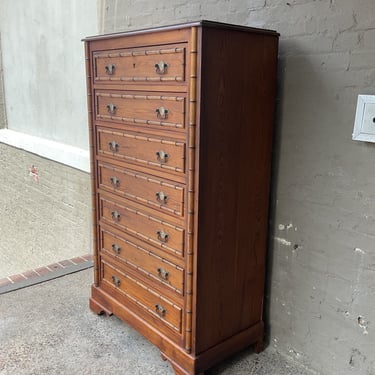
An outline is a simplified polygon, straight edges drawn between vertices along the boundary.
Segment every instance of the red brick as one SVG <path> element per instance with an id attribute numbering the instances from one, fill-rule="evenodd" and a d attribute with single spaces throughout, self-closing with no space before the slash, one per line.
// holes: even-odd
<path id="1" fill-rule="evenodd" d="M 86 261 L 84 258 L 80 257 L 76 257 L 76 258 L 69 259 L 74 263 L 77 264 L 82 263 Z"/>
<path id="2" fill-rule="evenodd" d="M 33 278 L 38 276 L 38 275 L 34 270 L 30 270 L 22 273 L 27 279 L 29 278 Z"/>
<path id="3" fill-rule="evenodd" d="M 47 269 L 49 268 L 44 267 L 40 267 L 42 268 L 38 268 L 34 270 L 40 275 L 45 275 L 51 272 L 51 271 Z"/>
<path id="4" fill-rule="evenodd" d="M 7 278 L 3 278 L 5 279 L 0 279 L 0 287 L 6 286 L 10 284 L 12 284 L 12 282 Z"/>
<path id="5" fill-rule="evenodd" d="M 22 274 L 19 274 L 10 276 L 8 277 L 15 283 L 26 279 Z"/>
<path id="6" fill-rule="evenodd" d="M 56 263 L 52 264 L 49 265 L 45 267 L 47 267 L 52 271 L 58 270 L 63 268 L 64 267 L 60 264 Z"/>
<path id="7" fill-rule="evenodd" d="M 91 254 L 88 254 L 81 256 L 86 260 L 88 261 L 93 260 L 93 255 Z"/>
<path id="8" fill-rule="evenodd" d="M 57 262 L 64 267 L 70 266 L 74 264 L 74 263 L 69 260 L 65 260 Z"/>

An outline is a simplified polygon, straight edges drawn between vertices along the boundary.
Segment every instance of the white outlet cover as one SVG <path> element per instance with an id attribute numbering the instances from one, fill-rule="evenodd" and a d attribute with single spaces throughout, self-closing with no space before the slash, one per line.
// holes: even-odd
<path id="1" fill-rule="evenodd" d="M 356 113 L 354 127 L 352 137 L 353 140 L 369 142 L 375 142 L 375 95 L 359 95 L 358 97 Z"/>

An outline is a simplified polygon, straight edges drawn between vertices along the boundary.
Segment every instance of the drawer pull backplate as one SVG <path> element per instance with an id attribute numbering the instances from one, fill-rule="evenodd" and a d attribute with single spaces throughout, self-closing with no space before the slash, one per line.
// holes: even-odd
<path id="1" fill-rule="evenodd" d="M 157 270 L 159 277 L 165 280 L 168 280 L 169 276 L 169 272 L 162 268 L 158 268 Z"/>
<path id="2" fill-rule="evenodd" d="M 116 66 L 113 64 L 109 64 L 105 66 L 105 71 L 107 75 L 113 75 L 115 71 Z"/>
<path id="3" fill-rule="evenodd" d="M 113 152 L 117 152 L 119 147 L 119 144 L 114 141 L 112 141 L 108 143 L 109 149 Z"/>
<path id="4" fill-rule="evenodd" d="M 155 69 L 156 73 L 162 75 L 167 73 L 168 64 L 163 61 L 159 61 L 161 62 L 155 64 Z"/>
<path id="5" fill-rule="evenodd" d="M 156 197 L 157 201 L 164 204 L 167 203 L 168 196 L 166 195 L 162 192 L 156 192 Z"/>
<path id="6" fill-rule="evenodd" d="M 108 103 L 106 107 L 109 114 L 113 114 L 112 115 L 116 113 L 117 107 L 115 104 L 111 103 Z"/>
<path id="7" fill-rule="evenodd" d="M 112 277 L 112 281 L 115 286 L 118 287 L 120 286 L 121 282 L 121 281 L 117 276 L 113 275 Z"/>
<path id="8" fill-rule="evenodd" d="M 114 187 L 118 187 L 120 185 L 120 181 L 117 177 L 113 176 L 111 177 L 110 178 L 110 182 Z"/>
<path id="9" fill-rule="evenodd" d="M 121 247 L 118 245 L 114 243 L 113 245 L 112 243 L 112 247 L 111 245 L 113 251 L 118 255 L 119 255 L 121 251 Z"/>
<path id="10" fill-rule="evenodd" d="M 119 221 L 121 216 L 119 212 L 117 211 L 112 211 L 111 215 L 113 220 L 118 221 Z"/>
<path id="11" fill-rule="evenodd" d="M 161 150 L 162 151 L 157 151 L 156 154 L 157 160 L 162 163 L 166 163 L 168 160 L 169 155 L 163 151 Z"/>
<path id="12" fill-rule="evenodd" d="M 157 115 L 157 118 L 160 119 L 167 119 L 168 117 L 168 111 L 169 113 L 168 109 L 167 109 L 163 107 L 160 107 L 155 110 L 155 111 Z"/>
<path id="13" fill-rule="evenodd" d="M 155 306 L 155 310 L 156 312 L 159 316 L 163 317 L 165 316 L 167 311 L 162 305 L 156 304 Z"/>
<path id="14" fill-rule="evenodd" d="M 166 233 L 160 230 L 158 231 L 157 232 L 157 237 L 159 241 L 164 242 L 168 242 L 169 238 L 169 235 Z"/>

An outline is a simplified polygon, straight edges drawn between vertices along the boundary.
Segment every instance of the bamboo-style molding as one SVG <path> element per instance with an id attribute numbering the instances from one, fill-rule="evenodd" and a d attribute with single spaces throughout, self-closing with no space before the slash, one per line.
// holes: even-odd
<path id="1" fill-rule="evenodd" d="M 179 123 L 175 123 L 163 121 L 157 121 L 142 119 L 126 117 L 115 116 L 111 115 L 107 115 L 97 114 L 97 118 L 106 121 L 104 120 L 109 120 L 125 122 L 137 124 L 152 125 L 154 125 L 168 127 L 179 129 L 183 129 L 184 125 Z"/>
<path id="2" fill-rule="evenodd" d="M 148 256 L 156 259 L 162 263 L 166 264 L 171 267 L 181 272 L 184 272 L 184 269 L 174 264 L 162 257 L 155 254 L 151 251 L 128 240 L 102 229 L 102 232 L 138 250 Z M 183 295 L 183 291 L 175 287 L 168 282 L 161 279 L 152 273 L 146 270 L 142 267 L 132 262 L 125 258 L 114 255 L 111 251 L 104 248 L 103 251 L 110 256 L 115 258 L 120 261 L 125 263 L 131 267 L 134 268 L 166 286 L 167 287 L 179 295 Z"/>
<path id="3" fill-rule="evenodd" d="M 176 48 L 163 49 L 141 50 L 132 50 L 132 51 L 109 53 L 110 52 L 104 53 L 102 53 L 94 54 L 94 58 L 104 58 L 125 57 L 142 56 L 153 55 L 166 54 L 183 53 L 185 49 L 186 48 L 180 48 L 176 47 Z"/>
<path id="4" fill-rule="evenodd" d="M 138 195 L 132 194 L 123 189 L 111 186 L 109 183 L 105 184 L 100 177 L 99 187 L 111 191 L 116 191 L 120 192 L 124 196 L 135 200 L 140 202 L 145 203 L 154 207 L 173 214 L 181 218 L 184 214 L 183 210 L 184 206 L 184 199 L 175 202 L 180 204 L 180 209 L 175 209 L 168 206 L 168 202 L 164 204 L 157 203 L 148 199 L 142 197 Z M 148 182 L 149 183 L 154 183 L 162 187 L 166 187 L 171 188 L 180 192 L 180 193 L 184 191 L 184 188 L 179 185 L 175 185 L 159 180 L 141 175 L 137 173 L 113 167 L 106 164 L 98 163 L 99 177 L 101 174 L 101 170 L 104 169 L 120 174 L 120 176 L 125 175 Z"/>
<path id="5" fill-rule="evenodd" d="M 133 229 L 127 225 L 119 222 L 117 222 L 108 217 L 103 215 L 101 219 L 112 225 L 120 227 L 137 237 L 147 241 L 155 245 L 160 248 L 167 250 L 172 253 L 179 256 L 183 256 L 184 252 L 184 246 L 183 242 L 180 246 L 175 246 L 179 248 L 178 249 L 167 245 L 167 244 Z M 114 209 L 120 208 L 121 210 L 129 212 L 143 217 L 151 221 L 153 221 L 164 226 L 169 227 L 184 236 L 184 229 L 159 219 L 153 217 L 138 210 L 131 209 L 129 206 L 123 206 L 106 198 L 101 198 L 101 205 L 103 205 L 103 201 L 107 202 Z"/>
<path id="6" fill-rule="evenodd" d="M 152 309 L 144 303 L 138 300 L 137 298 L 125 291 L 120 288 L 122 294 L 124 295 L 132 301 L 137 305 L 141 307 L 159 319 L 179 333 L 181 332 L 181 307 L 170 301 L 163 296 L 152 289 L 151 289 L 129 275 L 124 273 L 112 264 L 106 263 L 108 262 L 102 261 L 106 266 L 114 270 L 122 276 L 122 280 L 127 279 L 156 297 L 163 301 L 163 303 L 167 303 L 171 307 L 175 309 L 178 313 L 179 319 L 179 326 L 175 326 L 164 317 L 162 317 L 159 315 Z M 113 287 L 113 283 L 104 278 L 103 280 Z M 120 289 L 117 286 L 116 289 Z"/>
<path id="7" fill-rule="evenodd" d="M 148 136 L 144 136 L 122 132 L 107 130 L 102 129 L 98 129 L 98 132 L 103 132 L 101 133 L 109 134 L 126 138 L 128 138 L 145 141 L 150 142 L 156 142 L 158 143 L 171 145 L 179 147 L 184 147 L 185 143 L 176 141 L 170 141 L 165 139 L 159 138 L 155 138 Z"/>
<path id="8" fill-rule="evenodd" d="M 116 172 L 136 178 L 138 178 L 148 182 L 158 184 L 158 185 L 167 187 L 182 191 L 185 189 L 182 186 L 166 182 L 161 179 L 157 179 L 155 176 L 149 177 L 145 175 L 140 174 L 136 172 L 132 172 L 128 170 L 121 168 L 114 167 L 114 166 L 103 163 L 99 163 L 99 167 L 100 167 Z"/>
<path id="9" fill-rule="evenodd" d="M 97 288 L 99 285 L 99 276 L 98 237 L 97 239 L 98 234 L 97 213 L 96 207 L 97 203 L 96 194 L 95 166 L 94 159 L 94 141 L 93 117 L 92 104 L 91 83 L 92 73 L 91 75 L 90 56 L 89 45 L 85 41 L 85 55 L 86 77 L 87 99 L 88 117 L 89 137 L 90 159 L 90 175 L 91 185 L 92 207 L 92 222 L 93 238 L 94 280 L 94 284 Z"/>
<path id="10" fill-rule="evenodd" d="M 164 100 L 173 101 L 183 101 L 185 98 L 182 96 L 177 96 L 155 95 L 148 95 L 126 94 L 122 94 L 110 93 L 96 92 L 96 97 L 108 97 L 115 98 L 130 99 L 151 100 L 161 100 L 166 101 Z"/>
<path id="11" fill-rule="evenodd" d="M 187 157 L 188 165 L 187 208 L 187 232 L 186 236 L 187 240 L 186 249 L 186 300 L 185 323 L 185 348 L 186 352 L 191 353 L 192 349 L 192 336 L 193 302 L 193 283 L 194 261 L 194 213 L 195 209 L 194 205 L 195 191 L 195 163 L 196 141 L 196 104 L 197 64 L 197 27 L 192 27 L 191 32 L 190 63 L 190 76 L 189 89 L 190 93 L 189 100 L 190 108 L 188 130 L 188 159 Z"/>
<path id="12" fill-rule="evenodd" d="M 162 77 L 152 77 L 146 76 L 148 77 L 95 77 L 95 81 L 115 81 L 136 82 L 175 82 L 173 81 L 179 82 L 183 82 L 184 78 L 180 76 L 176 76 L 168 77 L 170 76 Z"/>

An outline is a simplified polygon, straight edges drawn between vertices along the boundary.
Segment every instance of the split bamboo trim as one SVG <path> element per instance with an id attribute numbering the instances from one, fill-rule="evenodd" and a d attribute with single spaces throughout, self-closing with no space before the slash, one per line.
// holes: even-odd
<path id="1" fill-rule="evenodd" d="M 98 129 L 98 134 L 102 133 L 107 134 L 144 141 L 157 143 L 175 146 L 184 149 L 180 151 L 182 155 L 181 159 L 185 159 L 185 143 L 180 142 L 176 141 L 171 141 L 163 139 L 158 138 L 154 138 L 113 131 L 101 129 Z M 184 164 L 182 168 L 176 166 L 172 166 L 165 164 L 159 163 L 154 161 L 142 159 L 132 156 L 121 154 L 116 154 L 110 151 L 107 151 L 100 148 L 99 151 L 100 154 L 106 155 L 130 161 L 144 164 L 180 173 L 185 173 Z"/>
<path id="2" fill-rule="evenodd" d="M 104 120 L 111 120 L 118 121 L 129 122 L 137 124 L 156 125 L 163 126 L 178 128 L 180 128 L 180 129 L 184 127 L 183 125 L 184 124 L 161 121 L 146 120 L 134 118 L 126 117 L 115 116 L 107 115 L 97 114 L 97 118 Z"/>
<path id="3" fill-rule="evenodd" d="M 104 229 L 102 229 L 102 232 L 118 240 L 127 244 L 148 255 L 157 259 L 163 263 L 168 264 L 168 265 L 173 267 L 180 271 L 184 271 L 185 270 L 181 267 L 162 257 L 153 253 L 152 251 L 145 248 L 134 243 L 115 234 Z"/>
<path id="4" fill-rule="evenodd" d="M 169 251 L 179 256 L 182 256 L 184 252 L 184 243 L 181 243 L 181 250 L 173 248 L 157 240 L 127 226 L 115 222 L 104 216 L 101 218 L 113 225 L 116 225 L 124 229 L 130 233 L 151 243 Z M 106 202 L 112 204 L 114 208 L 118 207 L 147 218 L 148 219 L 159 223 L 163 225 L 168 226 L 177 231 L 182 233 L 182 236 L 184 236 L 184 229 L 178 227 L 161 220 L 154 218 L 149 215 L 143 214 L 136 210 L 133 210 L 128 207 L 121 206 L 113 202 L 106 200 Z"/>
<path id="5" fill-rule="evenodd" d="M 140 100 L 153 100 L 174 101 L 182 101 L 186 98 L 182 97 L 176 96 L 165 96 L 145 95 L 140 95 L 122 94 L 106 93 L 98 92 L 97 94 L 96 92 L 96 97 L 105 97 L 116 98 Z"/>
<path id="6" fill-rule="evenodd" d="M 134 50 L 125 52 L 107 53 L 94 54 L 94 58 L 106 58 L 123 57 L 144 56 L 153 55 L 168 54 L 172 54 L 183 53 L 185 49 L 186 48 L 168 48 L 170 49 L 138 50 Z"/>
<path id="7" fill-rule="evenodd" d="M 92 210 L 93 227 L 92 228 L 93 232 L 94 272 L 94 284 L 97 288 L 99 285 L 99 275 L 98 238 L 97 240 L 98 232 L 96 205 L 97 203 L 95 188 L 96 189 L 95 175 L 94 170 L 95 172 L 94 153 L 94 140 L 93 117 L 92 105 L 91 84 L 91 77 L 90 54 L 89 50 L 88 43 L 85 43 L 85 60 L 87 79 L 86 77 L 87 96 L 88 118 L 89 135 L 90 161 L 90 166 L 91 174 L 90 178 L 91 182 Z"/>
<path id="8" fill-rule="evenodd" d="M 99 76 L 101 77 L 95 77 L 96 82 L 97 81 L 125 81 L 138 82 L 136 81 L 145 82 L 143 81 L 150 82 L 155 82 L 174 81 L 179 82 L 184 81 L 184 78 L 180 76 L 171 77 L 165 76 L 167 77 L 105 77 Z"/>
<path id="9" fill-rule="evenodd" d="M 98 166 L 99 170 L 100 182 L 101 187 L 110 191 L 117 191 L 122 194 L 126 197 L 151 205 L 169 213 L 179 216 L 185 215 L 183 211 L 184 205 L 183 195 L 181 195 L 181 200 L 175 202 L 181 206 L 179 210 L 169 207 L 168 203 L 162 204 L 150 200 L 137 195 L 132 194 L 126 191 L 109 185 L 104 183 L 101 177 L 101 168 L 117 173 L 121 175 L 127 175 L 133 178 L 140 179 L 149 183 L 153 183 L 159 185 L 163 187 L 173 188 L 173 189 L 183 193 L 184 188 L 180 186 L 167 183 L 163 181 L 158 180 L 134 173 L 105 165 L 99 163 Z"/>
<path id="10" fill-rule="evenodd" d="M 164 139 L 147 137 L 128 133 L 124 133 L 120 132 L 112 131 L 101 129 L 97 130 L 102 133 L 129 138 L 146 141 L 152 142 L 156 142 L 158 143 L 171 145 L 179 147 L 183 147 L 185 144 L 181 142 L 175 141 L 169 141 Z"/>
<path id="11" fill-rule="evenodd" d="M 190 353 L 192 349 L 192 331 L 193 297 L 193 279 L 194 257 L 194 242 L 193 244 L 194 236 L 194 188 L 195 154 L 196 120 L 196 92 L 197 70 L 197 28 L 193 27 L 191 31 L 190 68 L 190 108 L 188 130 L 188 183 L 187 206 L 187 241 L 186 246 L 187 250 L 186 257 L 186 295 L 185 328 L 185 348 L 186 352 Z"/>
<path id="12" fill-rule="evenodd" d="M 116 155 L 117 158 L 123 159 L 128 161 L 140 163 L 155 167 L 159 167 L 163 169 L 169 170 L 180 173 L 185 173 L 184 169 L 178 167 L 174 167 L 163 164 L 158 163 L 147 160 L 141 159 L 138 158 L 125 155 Z M 104 155 L 112 156 L 114 155 L 112 152 L 100 150 L 100 153 Z"/>
<path id="13" fill-rule="evenodd" d="M 185 231 L 183 229 L 179 227 L 169 223 L 163 220 L 161 220 L 150 215 L 142 212 L 136 209 L 131 208 L 127 206 L 122 206 L 117 204 L 117 203 L 107 200 L 105 200 L 109 203 L 113 204 L 115 208 L 119 206 L 120 207 L 125 210 L 140 216 L 143 217 L 147 218 L 147 219 L 158 223 L 171 228 L 177 231 L 181 232 Z"/>
<path id="14" fill-rule="evenodd" d="M 111 268 L 114 269 L 117 273 L 121 273 L 122 278 L 131 280 L 131 281 L 155 296 L 175 309 L 180 313 L 180 320 L 179 318 L 180 327 L 177 327 L 165 319 L 156 314 L 154 310 L 150 309 L 148 306 L 141 302 L 136 298 L 123 290 L 118 288 L 115 288 L 135 303 L 143 308 L 153 315 L 161 320 L 166 324 L 175 330 L 180 333 L 181 331 L 181 308 L 168 300 L 166 298 L 147 287 L 138 281 L 127 275 L 122 274 L 121 271 L 111 265 L 107 265 Z M 107 280 L 104 280 L 108 282 L 111 287 L 114 285 Z"/>
<path id="15" fill-rule="evenodd" d="M 117 256 L 114 257 L 119 259 L 126 264 L 134 268 L 143 273 L 149 277 L 161 283 L 176 293 L 182 295 L 183 291 L 173 286 L 169 283 L 161 279 L 152 273 L 146 270 L 142 266 L 136 265 L 138 264 L 132 262 L 127 259 Z M 111 236 L 144 253 L 148 256 L 152 257 L 156 259 L 160 262 L 168 265 L 172 267 L 181 272 L 183 272 L 182 268 L 172 263 L 144 248 L 131 242 L 131 241 L 120 238 L 117 236 L 107 232 L 103 231 Z M 110 250 L 104 249 L 110 256 L 114 256 Z"/>
<path id="16" fill-rule="evenodd" d="M 184 188 L 178 185 L 171 184 L 161 180 L 159 180 L 142 175 L 135 172 L 132 172 L 114 167 L 105 165 L 101 163 L 99 163 L 99 167 L 111 170 L 111 171 L 116 172 L 130 176 L 136 178 L 141 179 L 148 182 L 158 184 L 167 187 L 182 191 L 184 190 Z"/>

